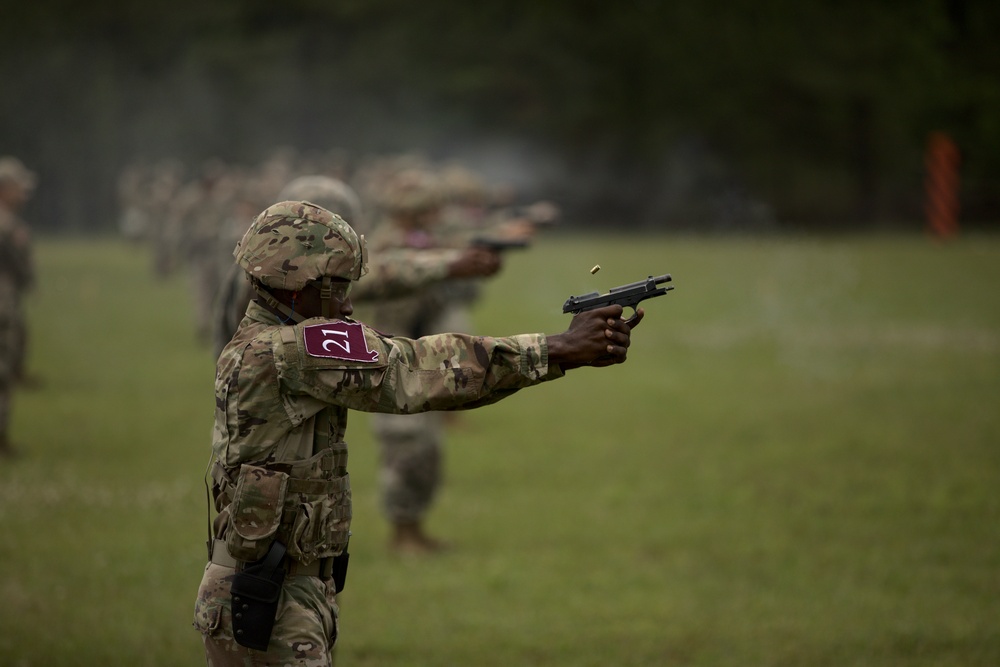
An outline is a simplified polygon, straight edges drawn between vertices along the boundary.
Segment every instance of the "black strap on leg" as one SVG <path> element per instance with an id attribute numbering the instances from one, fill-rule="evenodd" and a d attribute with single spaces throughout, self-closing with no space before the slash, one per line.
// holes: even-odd
<path id="1" fill-rule="evenodd" d="M 349 561 L 349 555 L 346 546 L 342 553 L 337 556 L 332 558 L 331 577 L 333 579 L 335 587 L 335 592 L 339 594 L 344 588 L 346 584 L 346 579 Z"/>
<path id="2" fill-rule="evenodd" d="M 275 540 L 263 559 L 247 564 L 234 576 L 231 593 L 234 639 L 245 647 L 263 651 L 267 649 L 275 620 L 280 595 L 285 574 L 285 570 L 282 565 L 286 551 L 285 546 Z"/>

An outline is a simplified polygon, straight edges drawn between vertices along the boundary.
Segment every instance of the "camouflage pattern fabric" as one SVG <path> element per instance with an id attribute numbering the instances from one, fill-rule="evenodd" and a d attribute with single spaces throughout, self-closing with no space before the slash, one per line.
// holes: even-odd
<path id="1" fill-rule="evenodd" d="M 371 323 L 377 329 L 399 335 L 417 337 L 430 333 L 440 333 L 423 324 L 437 317 L 444 311 L 446 293 L 442 288 L 451 282 L 442 280 L 437 283 L 428 283 L 421 288 L 394 295 L 384 295 L 372 309 Z M 373 255 L 382 257 L 407 256 L 418 258 L 425 252 L 430 258 L 436 253 L 460 253 L 442 240 L 434 237 L 431 230 L 411 230 L 396 224 L 390 217 L 379 222 L 369 242 Z"/>
<path id="2" fill-rule="evenodd" d="M 413 166 L 400 169 L 387 178 L 378 196 L 384 210 L 395 212 L 416 212 L 439 208 L 444 203 L 446 192 L 440 179 L 434 171 L 424 166 Z"/>
<path id="3" fill-rule="evenodd" d="M 460 251 L 450 249 L 432 250 L 413 250 L 404 248 L 380 253 L 378 257 L 369 263 L 370 273 L 359 280 L 351 293 L 352 301 L 362 303 L 385 300 L 407 295 L 441 282 L 447 278 L 450 264 L 459 257 Z"/>
<path id="4" fill-rule="evenodd" d="M 430 412 L 413 415 L 376 414 L 372 416 L 371 425 L 379 444 L 380 456 L 379 480 L 381 509 L 385 517 L 394 524 L 419 521 L 427 514 L 441 486 L 443 475 L 443 422 L 441 413 Z"/>
<path id="5" fill-rule="evenodd" d="M 227 546 L 229 554 L 242 561 L 255 561 L 264 557 L 280 526 L 290 477 L 286 472 L 245 464 L 240 468 L 234 493 L 229 499 L 230 527 L 227 536 Z M 285 536 L 286 543 L 290 536 Z"/>
<path id="6" fill-rule="evenodd" d="M 208 667 L 325 667 L 331 664 L 331 651 L 337 636 L 339 611 L 332 583 L 308 576 L 286 577 L 281 596 L 274 629 L 266 652 L 249 649 L 237 643 L 233 637 L 233 630 L 230 592 L 235 569 L 210 563 L 206 568 L 200 587 L 196 604 L 194 625 L 203 635 Z"/>
<path id="7" fill-rule="evenodd" d="M 212 323 L 212 340 L 214 356 L 218 358 L 226 344 L 231 340 L 244 316 L 247 308 L 254 295 L 245 271 L 238 264 L 231 264 L 220 285 L 213 308 Z"/>
<path id="8" fill-rule="evenodd" d="M 214 537 L 225 541 L 233 527 L 230 504 L 236 493 L 231 483 L 255 468 L 286 472 L 289 476 L 275 537 L 304 563 L 338 554 L 349 531 L 351 498 L 346 468 L 345 436 L 348 409 L 399 414 L 476 407 L 496 402 L 525 387 L 562 376 L 559 367 L 549 367 L 545 335 L 529 334 L 503 338 L 439 335 L 416 340 L 388 337 L 356 321 L 310 319 L 293 326 L 281 325 L 278 318 L 253 301 L 233 340 L 224 348 L 217 365 L 213 459 L 220 474 L 214 475 L 213 494 L 219 514 L 215 522 Z M 280 617 L 271 639 L 277 655 L 253 653 L 253 664 L 232 639 L 227 571 L 213 564 L 206 569 L 196 604 L 194 625 L 206 636 L 206 650 L 212 665 L 276 664 L 323 665 L 331 649 L 330 629 L 317 622 L 316 613 Z M 281 609 L 321 609 L 324 618 L 336 619 L 336 605 L 317 577 L 286 577 Z M 319 356 L 308 336 L 325 331 L 350 331 L 351 348 L 339 356 Z M 304 525 L 317 525 L 338 535 L 316 547 L 317 534 L 298 530 Z M 301 503 L 297 494 L 307 491 L 329 502 Z M 257 509 L 265 515 L 276 513 L 270 498 Z"/>
<path id="9" fill-rule="evenodd" d="M 270 206 L 257 216 L 234 251 L 235 260 L 248 274 L 269 287 L 286 290 L 300 290 L 313 281 L 326 276 L 357 280 L 366 272 L 367 255 L 363 241 L 345 221 L 337 215 L 307 202 L 286 201 Z"/>

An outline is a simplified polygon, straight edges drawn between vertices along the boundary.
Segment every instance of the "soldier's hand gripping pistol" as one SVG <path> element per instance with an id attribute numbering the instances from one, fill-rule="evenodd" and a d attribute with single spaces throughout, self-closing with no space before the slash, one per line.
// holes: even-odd
<path id="1" fill-rule="evenodd" d="M 610 289 L 606 295 L 595 292 L 579 296 L 571 296 L 565 303 L 563 307 L 563 313 L 571 313 L 575 314 L 615 304 L 632 309 L 634 318 L 638 305 L 643 300 L 664 295 L 675 287 L 671 285 L 664 287 L 657 287 L 672 280 L 670 273 L 655 277 L 650 276 L 646 279 Z"/>

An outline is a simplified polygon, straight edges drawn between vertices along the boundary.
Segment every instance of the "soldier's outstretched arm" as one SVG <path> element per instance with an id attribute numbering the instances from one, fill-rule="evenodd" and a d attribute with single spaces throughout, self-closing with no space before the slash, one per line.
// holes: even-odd
<path id="1" fill-rule="evenodd" d="M 408 296 L 431 285 L 453 278 L 465 278 L 486 277 L 494 275 L 501 268 L 501 258 L 497 253 L 481 248 L 455 249 L 425 249 L 395 248 L 383 252 L 369 262 L 369 273 L 354 285 L 351 296 L 354 302 L 367 302 Z"/>
<path id="2" fill-rule="evenodd" d="M 498 338 L 445 333 L 416 339 L 386 336 L 354 321 L 307 321 L 292 327 L 280 327 L 272 335 L 280 382 L 288 394 L 308 394 L 323 401 L 355 410 L 402 413 L 470 408 L 496 402 L 523 388 L 562 376 L 565 371 L 582 366 L 605 366 L 625 362 L 631 331 L 641 317 L 641 312 L 629 322 L 621 320 L 622 306 L 612 305 L 576 315 L 565 332 L 553 335 L 529 334 Z"/>

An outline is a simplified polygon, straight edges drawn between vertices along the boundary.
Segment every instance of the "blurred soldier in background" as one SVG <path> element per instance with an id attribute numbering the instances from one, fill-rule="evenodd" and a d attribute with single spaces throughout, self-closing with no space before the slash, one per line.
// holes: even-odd
<path id="1" fill-rule="evenodd" d="M 379 478 L 383 513 L 391 524 L 390 549 L 398 553 L 432 553 L 444 548 L 444 543 L 428 535 L 425 526 L 426 516 L 441 484 L 442 466 L 443 417 L 440 412 L 425 412 L 417 415 L 374 414 L 371 423 L 380 445 L 381 465 Z M 408 165 L 385 177 L 379 198 L 384 214 L 372 236 L 372 253 L 374 257 L 403 252 L 431 252 L 460 247 L 468 241 L 441 227 L 441 214 L 446 201 L 446 190 L 438 175 L 426 167 Z M 412 338 L 453 331 L 450 327 L 468 327 L 468 323 L 450 318 L 456 300 L 465 295 L 449 288 L 454 284 L 470 286 L 469 280 L 455 280 L 427 286 L 403 297 L 381 301 L 374 306 L 371 316 L 372 325 L 378 330 Z M 500 267 L 499 255 L 495 256 L 496 270 Z"/>
<path id="2" fill-rule="evenodd" d="M 124 237 L 150 245 L 156 277 L 167 277 L 180 267 L 187 268 L 191 278 L 193 314 L 197 338 L 210 344 L 217 355 L 233 334 L 251 297 L 242 274 L 233 271 L 230 250 L 245 231 L 246 220 L 271 203 L 293 199 L 313 201 L 341 214 L 362 233 L 368 233 L 369 218 L 361 210 L 378 211 L 387 182 L 402 170 L 413 168 L 436 170 L 423 155 L 408 153 L 385 156 L 365 155 L 353 170 L 345 150 L 299 152 L 279 146 L 258 164 L 247 167 L 212 158 L 193 171 L 173 159 L 150 163 L 139 160 L 125 166 L 118 179 L 119 227 Z M 499 265 L 496 247 L 472 249 L 471 239 L 476 235 L 508 240 L 513 232 L 526 240 L 534 230 L 505 212 L 508 203 L 497 196 L 503 189 L 489 188 L 478 174 L 456 162 L 440 170 L 448 202 L 441 223 L 436 225 L 432 246 L 388 248 L 372 262 L 370 274 L 355 287 L 355 302 L 361 304 L 408 293 L 435 284 L 448 309 L 440 324 L 441 330 L 470 332 L 468 309 L 477 292 L 476 280 L 457 281 L 458 273 L 479 278 L 494 273 Z M 196 176 L 184 178 L 189 171 Z"/>
<path id="3" fill-rule="evenodd" d="M 189 267 L 194 305 L 196 333 L 199 340 L 207 343 L 211 339 L 213 307 L 222 278 L 219 261 L 222 228 L 236 209 L 235 202 L 241 191 L 242 177 L 236 169 L 220 160 L 214 159 L 206 162 L 202 167 L 200 178 L 183 191 L 174 219 L 176 227 L 175 232 L 181 255 Z"/>
<path id="4" fill-rule="evenodd" d="M 485 230 L 488 197 L 486 184 L 469 169 L 461 165 L 453 164 L 440 169 L 440 178 L 443 191 L 443 200 L 438 224 L 441 228 L 441 236 L 446 237 L 481 233 Z M 476 280 L 451 281 L 440 288 L 444 308 L 437 323 L 442 331 L 472 333 L 471 308 L 480 297 L 481 283 Z"/>
<path id="5" fill-rule="evenodd" d="M 443 196 L 443 202 L 436 227 L 440 230 L 435 235 L 438 243 L 453 244 L 478 244 L 513 247 L 526 247 L 531 243 L 538 225 L 553 224 L 558 216 L 558 209 L 552 204 L 541 202 L 517 211 L 509 205 L 514 192 L 506 187 L 491 188 L 483 178 L 466 166 L 454 163 L 444 166 L 439 173 Z M 482 294 L 482 280 L 470 279 L 450 281 L 438 288 L 444 308 L 436 324 L 442 332 L 472 333 L 471 310 Z M 447 413 L 444 417 L 453 418 L 456 413 Z"/>
<path id="6" fill-rule="evenodd" d="M 153 273 L 156 278 L 165 279 L 177 268 L 178 260 L 175 241 L 171 238 L 170 213 L 174 201 L 183 185 L 184 168 L 180 162 L 172 160 L 164 160 L 152 166 L 146 180 L 144 194 L 139 203 L 145 228 L 144 237 L 152 252 Z"/>
<path id="7" fill-rule="evenodd" d="M 9 415 L 12 390 L 16 383 L 25 381 L 25 361 L 27 338 L 27 326 L 22 297 L 34 284 L 34 271 L 30 233 L 27 226 L 18 215 L 35 187 L 35 176 L 16 157 L 0 157 L 0 456 L 10 456 L 14 452 L 8 438 Z"/>
<path id="8" fill-rule="evenodd" d="M 119 231 L 124 238 L 132 242 L 141 242 L 147 239 L 150 231 L 150 226 L 145 206 L 148 195 L 148 185 L 151 179 L 149 165 L 142 162 L 137 161 L 128 164 L 122 169 L 117 181 L 117 193 L 119 208 L 119 216 L 118 225 Z"/>
<path id="9" fill-rule="evenodd" d="M 359 280 L 352 291 L 352 302 L 373 303 L 381 299 L 408 294 L 414 291 L 452 278 L 491 275 L 499 268 L 499 258 L 493 253 L 480 249 L 411 250 L 401 248 L 370 259 L 368 274 Z M 295 178 L 278 193 L 278 201 L 308 201 L 339 215 L 363 237 L 368 230 L 360 199 L 351 187 L 339 179 L 322 175 L 309 175 Z M 243 270 L 232 263 L 230 251 L 229 267 L 219 291 L 213 318 L 213 341 L 216 358 L 235 333 L 254 294 Z M 245 226 L 227 247 L 233 248 L 246 230 Z M 234 225 L 229 233 L 238 231 Z"/>
<path id="10" fill-rule="evenodd" d="M 468 168 L 454 164 L 437 171 L 411 155 L 383 169 L 379 179 L 371 179 L 373 195 L 379 201 L 383 214 L 372 235 L 373 257 L 402 252 L 439 252 L 446 250 L 499 247 L 506 243 L 528 245 L 537 223 L 550 221 L 510 214 L 506 209 L 491 210 L 492 194 L 484 181 Z M 381 452 L 380 485 L 383 513 L 391 524 L 390 549 L 398 553 L 432 554 L 447 546 L 426 532 L 426 517 L 442 481 L 444 425 L 454 421 L 455 413 L 428 412 L 415 415 L 376 414 L 371 421 Z M 381 301 L 374 306 L 370 319 L 374 328 L 397 335 L 416 337 L 440 333 L 472 333 L 470 308 L 479 295 L 481 279 L 494 273 L 442 281 L 400 298 Z M 494 249 L 498 269 L 501 258 Z M 546 210 L 555 219 L 554 207 Z"/>

